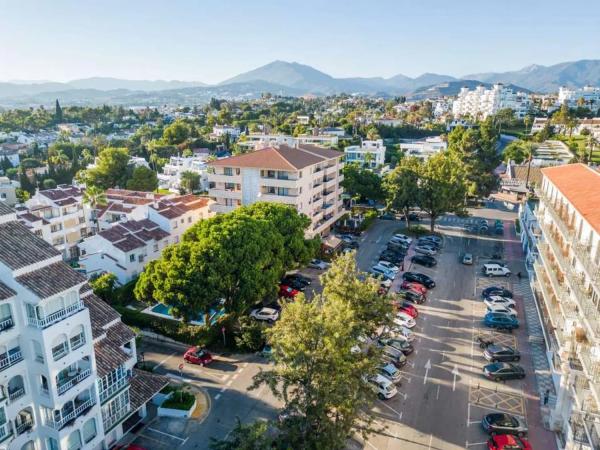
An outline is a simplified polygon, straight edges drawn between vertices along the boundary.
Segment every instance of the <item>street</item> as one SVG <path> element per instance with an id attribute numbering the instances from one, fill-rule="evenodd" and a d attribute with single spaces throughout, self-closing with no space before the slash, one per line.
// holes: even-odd
<path id="1" fill-rule="evenodd" d="M 530 440 L 534 448 L 552 449 L 547 431 L 542 428 L 539 413 L 539 398 L 536 391 L 523 308 L 519 299 L 528 282 L 513 275 L 523 270 L 519 245 L 514 234 L 514 213 L 492 209 L 474 210 L 478 217 L 500 218 L 505 221 L 505 236 L 465 234 L 463 224 L 473 220 L 449 216 L 440 219 L 436 228 L 445 238 L 435 269 L 409 265 L 412 248 L 405 262 L 405 269 L 424 273 L 433 277 L 437 284 L 419 310 L 415 332 L 414 353 L 409 356 L 396 397 L 386 401 L 376 400 L 373 410 L 377 425 L 383 429 L 361 444 L 363 448 L 379 450 L 392 449 L 440 449 L 485 449 L 487 436 L 480 427 L 481 416 L 494 411 L 501 411 L 524 417 L 530 426 Z M 235 425 L 237 418 L 246 423 L 260 418 L 275 419 L 281 404 L 274 399 L 266 387 L 248 391 L 254 375 L 268 366 L 268 361 L 257 355 L 224 355 L 208 367 L 185 365 L 180 375 L 178 368 L 182 361 L 183 348 L 144 340 L 145 360 L 159 363 L 157 371 L 202 387 L 210 395 L 210 414 L 201 424 L 191 423 L 185 431 L 190 438 L 179 446 L 183 449 L 208 449 L 209 437 L 225 438 Z M 486 309 L 480 295 L 483 288 L 493 284 L 504 286 L 514 291 L 521 326 L 514 334 L 494 333 L 494 341 L 517 347 L 523 356 L 520 363 L 528 373 L 525 379 L 497 383 L 483 378 L 482 367 L 486 364 L 475 338 L 481 334 L 492 334 L 480 324 Z M 357 264 L 361 270 L 367 270 L 372 266 L 392 235 L 405 225 L 399 221 L 378 221 L 359 239 L 360 247 L 357 252 Z M 481 266 L 499 248 L 504 249 L 505 259 L 514 274 L 509 278 L 488 278 L 481 275 Z M 467 266 L 460 263 L 460 256 L 466 252 L 474 254 L 474 265 Z M 391 289 L 396 290 L 402 280 L 398 274 Z M 362 441 L 357 437 L 352 445 Z"/>

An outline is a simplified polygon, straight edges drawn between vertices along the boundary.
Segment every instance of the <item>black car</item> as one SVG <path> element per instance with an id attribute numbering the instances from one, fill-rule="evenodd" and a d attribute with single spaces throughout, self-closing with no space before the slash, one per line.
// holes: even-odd
<path id="1" fill-rule="evenodd" d="M 414 303 L 421 304 L 425 302 L 425 297 L 421 294 L 417 292 L 410 290 L 406 290 L 402 289 L 398 291 L 397 292 L 397 298 L 409 301 Z"/>
<path id="2" fill-rule="evenodd" d="M 382 261 L 386 261 L 395 264 L 395 265 L 402 264 L 404 260 L 404 256 L 402 256 L 392 253 L 386 252 L 384 252 L 380 255 L 379 260 Z"/>
<path id="3" fill-rule="evenodd" d="M 407 252 L 407 249 L 403 247 L 391 247 L 391 249 L 388 245 L 388 248 L 387 248 L 383 251 L 386 252 L 392 253 L 398 256 L 405 256 Z"/>
<path id="4" fill-rule="evenodd" d="M 427 239 L 421 239 L 418 239 L 416 245 L 419 246 L 425 246 L 430 247 L 438 251 L 441 247 L 441 243 L 439 243 L 435 241 Z"/>
<path id="5" fill-rule="evenodd" d="M 421 217 L 417 214 L 413 212 L 412 212 L 408 214 L 408 220 L 410 221 L 414 221 L 416 222 L 421 221 Z M 401 218 L 404 220 L 406 220 L 406 215 L 405 215 Z"/>
<path id="6" fill-rule="evenodd" d="M 378 346 L 382 347 L 385 346 L 389 346 L 396 349 L 401 351 L 405 355 L 409 355 L 414 351 L 414 347 L 407 341 L 398 339 L 384 339 L 378 339 Z"/>
<path id="7" fill-rule="evenodd" d="M 411 259 L 412 262 L 416 264 L 422 265 L 428 267 L 432 267 L 436 265 L 437 263 L 436 259 L 432 257 L 431 256 L 418 254 L 419 255 L 414 255 Z"/>
<path id="8" fill-rule="evenodd" d="M 405 272 L 403 275 L 403 280 L 415 282 L 422 284 L 429 289 L 434 288 L 436 284 L 433 279 L 426 275 L 421 273 L 415 272 Z"/>
<path id="9" fill-rule="evenodd" d="M 509 414 L 501 413 L 492 413 L 483 417 L 481 424 L 483 429 L 488 433 L 507 434 L 516 435 L 521 437 L 526 435 L 528 431 L 527 425 L 520 419 Z"/>
<path id="10" fill-rule="evenodd" d="M 303 284 L 306 286 L 311 285 L 312 280 L 309 278 L 300 274 L 289 274 L 291 275 L 286 275 L 283 280 L 285 285 L 285 281 L 290 280 L 294 280 Z"/>
<path id="11" fill-rule="evenodd" d="M 482 298 L 485 298 L 493 295 L 505 297 L 509 298 L 513 298 L 513 294 L 511 291 L 499 286 L 491 286 L 483 290 L 482 294 Z"/>
<path id="12" fill-rule="evenodd" d="M 517 350 L 511 347 L 503 345 L 498 345 L 494 344 L 486 347 L 483 353 L 483 355 L 488 361 L 493 362 L 501 362 L 520 361 L 520 352 Z"/>
<path id="13" fill-rule="evenodd" d="M 501 381 L 513 379 L 521 379 L 525 378 L 525 372 L 523 368 L 519 365 L 503 362 L 498 362 L 496 363 L 489 364 L 483 367 L 483 371 L 485 376 L 489 379 L 496 381 Z"/>

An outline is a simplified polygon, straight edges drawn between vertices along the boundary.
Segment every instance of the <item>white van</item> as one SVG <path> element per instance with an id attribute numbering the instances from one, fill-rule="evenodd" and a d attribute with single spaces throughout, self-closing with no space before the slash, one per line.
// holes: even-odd
<path id="1" fill-rule="evenodd" d="M 504 276 L 508 277 L 511 275 L 511 271 L 506 267 L 499 264 L 484 264 L 482 271 L 484 275 L 492 277 L 495 276 Z"/>
<path id="2" fill-rule="evenodd" d="M 368 381 L 372 388 L 380 399 L 389 399 L 394 397 L 397 393 L 397 389 L 393 382 L 388 379 L 382 375 L 379 374 L 373 377 L 370 377 Z"/>

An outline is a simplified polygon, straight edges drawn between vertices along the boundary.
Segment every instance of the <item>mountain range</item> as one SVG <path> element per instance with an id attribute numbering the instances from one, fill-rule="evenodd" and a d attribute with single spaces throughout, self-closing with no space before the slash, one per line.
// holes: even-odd
<path id="1" fill-rule="evenodd" d="M 255 98 L 265 91 L 281 95 L 297 96 L 306 94 L 329 95 L 343 92 L 383 96 L 406 95 L 412 98 L 420 98 L 443 95 L 455 95 L 463 85 L 473 87 L 481 83 L 485 85 L 499 82 L 524 90 L 543 93 L 557 91 L 560 86 L 581 87 L 588 84 L 600 86 L 600 60 L 581 60 L 548 66 L 531 65 L 517 71 L 480 73 L 467 75 L 460 78 L 442 74 L 426 73 L 414 78 L 399 74 L 389 78 L 377 77 L 359 77 L 337 78 L 309 66 L 295 62 L 275 61 L 247 72 L 235 76 L 215 85 L 209 85 L 199 82 L 153 80 L 130 80 L 102 77 L 79 79 L 63 83 L 46 81 L 34 82 L 0 82 L 0 106 L 19 106 L 51 103 L 57 98 L 68 104 L 95 104 L 108 102 L 118 104 L 174 104 L 202 102 L 214 97 L 231 98 Z"/>

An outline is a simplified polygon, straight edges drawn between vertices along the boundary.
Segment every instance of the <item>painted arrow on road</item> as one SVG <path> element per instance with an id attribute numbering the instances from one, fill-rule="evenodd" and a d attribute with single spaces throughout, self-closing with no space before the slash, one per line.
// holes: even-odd
<path id="1" fill-rule="evenodd" d="M 430 360 L 428 360 L 424 367 L 425 367 L 425 373 L 424 380 L 423 384 L 426 384 L 428 376 L 428 373 L 432 366 Z"/>
<path id="2" fill-rule="evenodd" d="M 457 376 L 459 376 L 459 372 L 456 363 L 452 372 L 453 376 L 453 391 L 455 391 L 456 383 Z"/>

